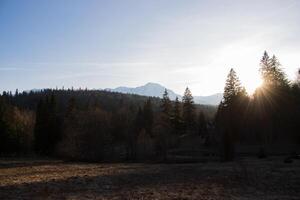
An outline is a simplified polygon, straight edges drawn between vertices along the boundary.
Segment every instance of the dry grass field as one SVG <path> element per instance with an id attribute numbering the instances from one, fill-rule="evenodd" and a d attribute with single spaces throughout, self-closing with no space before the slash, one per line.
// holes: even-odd
<path id="1" fill-rule="evenodd" d="M 283 157 L 275 157 L 262 160 L 253 158 L 249 158 L 238 161 L 226 163 L 214 162 L 186 164 L 135 164 L 131 163 L 115 164 L 74 163 L 50 160 L 46 160 L 14 159 L 16 160 L 2 159 L 0 162 L 0 199 L 119 199 L 212 199 L 276 199 L 280 200 L 291 199 L 300 199 L 300 160 L 296 160 L 292 163 L 287 164 L 283 162 Z"/>

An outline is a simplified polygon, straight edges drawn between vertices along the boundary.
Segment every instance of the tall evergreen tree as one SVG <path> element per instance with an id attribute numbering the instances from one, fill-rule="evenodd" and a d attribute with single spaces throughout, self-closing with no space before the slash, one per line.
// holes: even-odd
<path id="1" fill-rule="evenodd" d="M 289 82 L 284 72 L 280 67 L 280 63 L 274 54 L 271 59 L 266 51 L 265 51 L 260 63 L 261 67 L 260 70 L 263 81 L 263 85 L 255 94 L 255 103 L 260 122 L 258 122 L 260 129 L 263 143 L 269 143 L 275 140 L 278 140 L 280 136 L 278 136 L 284 132 L 287 132 L 291 128 L 286 126 L 287 122 L 289 119 L 288 115 L 292 112 L 293 108 L 291 106 L 292 98 L 290 90 Z M 276 114 L 280 112 L 280 115 Z"/>
<path id="2" fill-rule="evenodd" d="M 167 89 L 165 89 L 163 96 L 161 105 L 162 111 L 165 115 L 169 117 L 171 116 L 171 112 L 172 106 L 171 101 L 169 97 Z"/>
<path id="3" fill-rule="evenodd" d="M 217 126 L 221 131 L 221 135 L 223 143 L 224 151 L 224 160 L 232 160 L 234 157 L 235 148 L 235 144 L 239 136 L 240 128 L 243 121 L 243 110 L 245 110 L 244 100 L 247 99 L 245 88 L 241 86 L 240 80 L 238 78 L 234 69 L 230 69 L 226 82 L 224 90 L 223 99 L 219 106 L 217 116 Z"/>
<path id="4" fill-rule="evenodd" d="M 260 71 L 262 76 L 263 82 L 263 86 L 268 88 L 272 87 L 285 86 L 285 88 L 289 84 L 285 74 L 281 68 L 280 67 L 281 65 L 276 56 L 274 55 L 270 58 L 267 52 L 265 51 L 263 56 L 261 60 L 260 67 L 261 65 Z"/>
<path id="5" fill-rule="evenodd" d="M 182 114 L 184 125 L 186 131 L 193 131 L 195 128 L 195 110 L 193 98 L 192 94 L 188 87 L 187 87 L 184 93 L 184 95 L 182 99 L 183 103 L 183 109 Z"/>
<path id="6" fill-rule="evenodd" d="M 173 114 L 172 121 L 173 127 L 175 131 L 173 131 L 177 134 L 181 132 L 182 126 L 182 117 L 181 104 L 177 96 L 174 103 Z"/>
<path id="7" fill-rule="evenodd" d="M 228 74 L 224 90 L 223 99 L 221 106 L 228 106 L 234 102 L 239 95 L 246 95 L 246 91 L 244 87 L 241 86 L 241 83 L 235 71 L 231 67 L 229 74 Z"/>

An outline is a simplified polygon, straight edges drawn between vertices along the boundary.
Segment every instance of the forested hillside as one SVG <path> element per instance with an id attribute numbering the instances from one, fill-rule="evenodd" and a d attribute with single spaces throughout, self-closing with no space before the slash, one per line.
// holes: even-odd
<path id="1" fill-rule="evenodd" d="M 113 92 L 93 90 L 54 89 L 44 89 L 46 90 L 25 92 L 20 93 L 17 91 L 13 94 L 10 92 L 4 92 L 1 96 L 1 125 L 2 129 L 1 134 L 3 144 L 0 152 L 4 155 L 34 153 L 43 155 L 58 156 L 69 158 L 85 160 L 101 160 L 105 158 L 109 160 L 115 157 L 126 159 L 135 159 L 137 140 L 140 134 L 145 136 L 149 136 L 149 140 L 153 140 L 155 127 L 159 122 L 159 116 L 162 110 L 161 103 L 161 99 L 136 95 L 124 94 Z M 212 123 L 216 110 L 216 106 L 196 105 L 190 102 L 193 107 L 193 112 L 201 117 L 205 116 L 202 121 L 193 124 L 195 132 L 201 127 L 205 126 L 208 121 Z M 171 112 L 176 112 L 176 122 L 177 131 L 183 132 L 184 121 L 181 117 L 182 102 L 177 101 L 173 102 L 169 101 Z M 175 108 L 171 108 L 174 104 Z"/>
<path id="2" fill-rule="evenodd" d="M 218 108 L 212 106 L 196 105 L 190 90 L 187 87 L 181 100 L 171 101 L 166 89 L 162 99 L 104 91 L 63 89 L 49 89 L 33 92 L 4 92 L 0 97 L 0 150 L 2 155 L 9 155 L 34 153 L 39 155 L 54 156 L 78 160 L 110 161 L 115 160 L 160 160 L 165 161 L 177 152 L 189 152 L 188 155 L 207 149 L 205 155 L 217 155 L 224 160 L 232 160 L 243 147 L 252 145 L 260 158 L 272 153 L 294 153 L 299 150 L 300 138 L 298 124 L 300 117 L 300 93 L 299 80 L 289 81 L 280 66 L 279 62 L 275 56 L 271 57 L 265 52 L 260 63 L 263 83 L 253 95 L 248 95 L 241 83 L 234 69 L 230 69 L 225 86 L 223 99 Z"/>

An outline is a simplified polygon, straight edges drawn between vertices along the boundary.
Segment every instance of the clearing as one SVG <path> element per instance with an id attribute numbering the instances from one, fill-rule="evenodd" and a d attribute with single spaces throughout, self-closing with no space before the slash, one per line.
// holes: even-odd
<path id="1" fill-rule="evenodd" d="M 296 160 L 292 163 L 287 164 L 283 162 L 284 157 L 271 157 L 261 160 L 254 158 L 248 158 L 238 161 L 226 163 L 214 162 L 186 164 L 145 164 L 125 163 L 119 164 L 75 163 L 51 160 L 13 159 L 0 159 L 0 199 L 212 199 L 276 199 L 280 200 L 289 199 L 300 199 L 300 160 Z"/>

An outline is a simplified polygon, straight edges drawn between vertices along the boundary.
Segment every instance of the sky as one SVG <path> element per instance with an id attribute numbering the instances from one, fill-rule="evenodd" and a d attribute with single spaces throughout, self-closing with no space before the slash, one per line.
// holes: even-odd
<path id="1" fill-rule="evenodd" d="M 297 70 L 300 66 L 300 1 L 296 0 L 249 1 L 237 0 L 205 0 L 102 0 L 0 0 L 0 91 L 14 90 L 18 87 L 19 91 L 37 88 L 80 88 L 96 89 L 123 86 L 135 87 L 150 82 L 159 83 L 179 94 L 183 93 L 187 85 L 194 95 L 209 95 L 223 91 L 226 78 L 230 68 L 234 68 L 246 88 L 251 93 L 260 82 L 259 73 L 259 62 L 265 50 L 271 55 L 275 54 L 281 63 L 284 70 L 291 80 L 295 79 Z"/>

